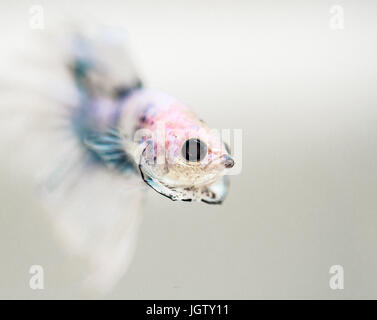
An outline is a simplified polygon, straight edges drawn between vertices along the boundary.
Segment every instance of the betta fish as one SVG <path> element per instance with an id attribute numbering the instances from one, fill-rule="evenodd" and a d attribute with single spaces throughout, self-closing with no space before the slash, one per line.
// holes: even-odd
<path id="1" fill-rule="evenodd" d="M 2 81 L 2 127 L 10 131 L 2 134 L 7 138 L 9 159 L 15 171 L 31 172 L 37 183 L 48 217 L 67 248 L 88 260 L 90 267 L 87 281 L 96 288 L 107 288 L 112 286 L 124 272 L 131 258 L 140 218 L 140 208 L 147 186 L 165 197 L 175 201 L 199 201 L 209 204 L 222 204 L 230 185 L 226 173 L 234 164 L 229 148 L 216 131 L 211 129 L 189 108 L 174 97 L 164 92 L 144 86 L 131 61 L 127 46 L 127 41 L 119 29 L 100 27 L 84 27 L 70 31 L 58 32 L 40 42 L 34 39 L 28 43 L 30 51 L 27 57 L 13 57 L 20 72 L 10 72 L 8 77 Z"/>

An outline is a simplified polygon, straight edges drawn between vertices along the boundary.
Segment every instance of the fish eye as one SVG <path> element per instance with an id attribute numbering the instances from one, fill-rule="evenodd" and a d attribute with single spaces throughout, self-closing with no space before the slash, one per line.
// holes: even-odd
<path id="1" fill-rule="evenodd" d="M 192 138 L 192 139 L 187 140 L 184 144 L 182 148 L 182 154 L 183 156 L 187 161 L 194 162 L 200 161 L 204 159 L 207 153 L 207 147 L 203 142 L 198 139 L 196 139 Z"/>

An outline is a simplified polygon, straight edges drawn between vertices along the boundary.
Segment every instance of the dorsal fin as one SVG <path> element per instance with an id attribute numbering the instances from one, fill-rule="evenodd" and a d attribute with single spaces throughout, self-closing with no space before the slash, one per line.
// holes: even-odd
<path id="1" fill-rule="evenodd" d="M 100 96 L 109 98 L 113 100 L 122 99 L 135 89 L 140 88 L 142 84 L 135 70 L 134 64 L 129 54 L 128 41 L 126 31 L 120 28 L 109 27 L 101 26 L 99 29 L 94 26 L 87 26 L 87 28 L 83 28 L 75 33 L 72 40 L 72 55 L 69 64 L 70 70 L 81 93 L 88 97 L 96 97 Z"/>

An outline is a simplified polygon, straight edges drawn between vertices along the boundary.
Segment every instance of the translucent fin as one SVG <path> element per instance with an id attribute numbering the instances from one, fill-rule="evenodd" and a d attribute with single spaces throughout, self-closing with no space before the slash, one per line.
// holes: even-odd
<path id="1" fill-rule="evenodd" d="M 111 27 L 86 25 L 73 33 L 70 45 L 72 49 L 72 54 L 69 60 L 69 66 L 73 74 L 79 88 L 83 90 L 87 95 L 102 96 L 106 96 L 112 99 L 120 99 L 124 97 L 134 89 L 142 86 L 141 81 L 137 75 L 134 65 L 130 57 L 126 32 L 122 29 Z"/>
<path id="2" fill-rule="evenodd" d="M 0 81 L 0 144 L 3 160 L 7 162 L 13 175 L 26 175 L 35 183 L 36 189 L 58 238 L 67 252 L 81 257 L 88 265 L 87 278 L 82 279 L 84 285 L 102 292 L 108 291 L 124 273 L 131 260 L 140 219 L 140 210 L 143 187 L 140 177 L 122 174 L 119 170 L 111 170 L 95 159 L 79 138 L 72 125 L 72 115 L 82 108 L 82 93 L 75 82 L 68 64 L 74 60 L 76 53 L 69 52 L 63 44 L 69 42 L 71 38 L 62 35 L 53 38 L 53 42 L 40 42 L 33 38 L 25 47 L 31 52 L 25 53 L 25 58 L 15 58 L 2 73 Z M 102 90 L 102 84 L 94 87 L 92 82 L 87 88 L 101 88 L 98 92 L 110 92 L 120 84 L 126 87 L 135 79 L 126 64 L 118 45 L 111 45 L 107 47 L 104 40 L 93 43 L 94 53 L 98 55 L 95 61 L 101 61 L 99 70 L 105 74 L 111 86 Z M 118 67 L 117 72 L 112 65 L 116 60 Z M 129 79 L 121 78 L 128 73 Z M 92 81 L 97 76 L 93 72 Z M 107 106 L 117 106 L 115 102 Z M 107 124 L 105 120 L 102 124 L 105 128 Z"/>
<path id="3" fill-rule="evenodd" d="M 140 182 L 137 177 L 127 177 L 121 176 L 115 171 L 111 172 L 104 168 L 88 167 L 79 174 L 79 181 L 75 181 L 73 176 L 69 179 L 65 179 L 52 193 L 46 192 L 44 202 L 50 214 L 50 218 L 63 245 L 70 253 L 84 257 L 88 265 L 87 278 L 83 280 L 84 286 L 102 292 L 107 292 L 119 279 L 123 275 L 131 261 L 134 250 L 137 233 L 140 222 L 140 212 L 142 189 L 136 187 Z"/>
<path id="4" fill-rule="evenodd" d="M 224 200 L 226 196 L 229 186 L 229 177 L 227 176 L 223 176 L 223 177 L 211 185 L 207 187 L 202 189 L 202 201 L 209 204 L 221 204 Z"/>

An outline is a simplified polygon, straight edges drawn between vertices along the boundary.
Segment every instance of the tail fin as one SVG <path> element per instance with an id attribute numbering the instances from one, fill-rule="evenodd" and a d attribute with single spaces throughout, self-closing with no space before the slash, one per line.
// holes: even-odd
<path id="1" fill-rule="evenodd" d="M 142 182 L 135 178 L 112 171 L 92 161 L 89 152 L 82 144 L 72 124 L 73 114 L 83 111 L 88 100 L 98 99 L 96 103 L 106 103 L 106 110 L 111 113 L 118 104 L 116 99 L 121 99 L 128 91 L 141 85 L 126 51 L 123 47 L 125 41 L 119 29 L 85 27 L 80 29 L 72 28 L 74 32 L 58 32 L 49 40 L 40 42 L 32 38 L 26 47 L 31 50 L 22 57 L 14 58 L 8 65 L 8 72 L 3 72 L 0 84 L 0 146 L 9 163 L 11 174 L 26 174 L 35 182 L 52 226 L 65 249 L 88 262 L 86 283 L 102 292 L 111 288 L 124 272 L 130 261 L 140 219 L 139 211 L 143 189 Z M 94 110 L 86 110 L 85 117 Z"/>

